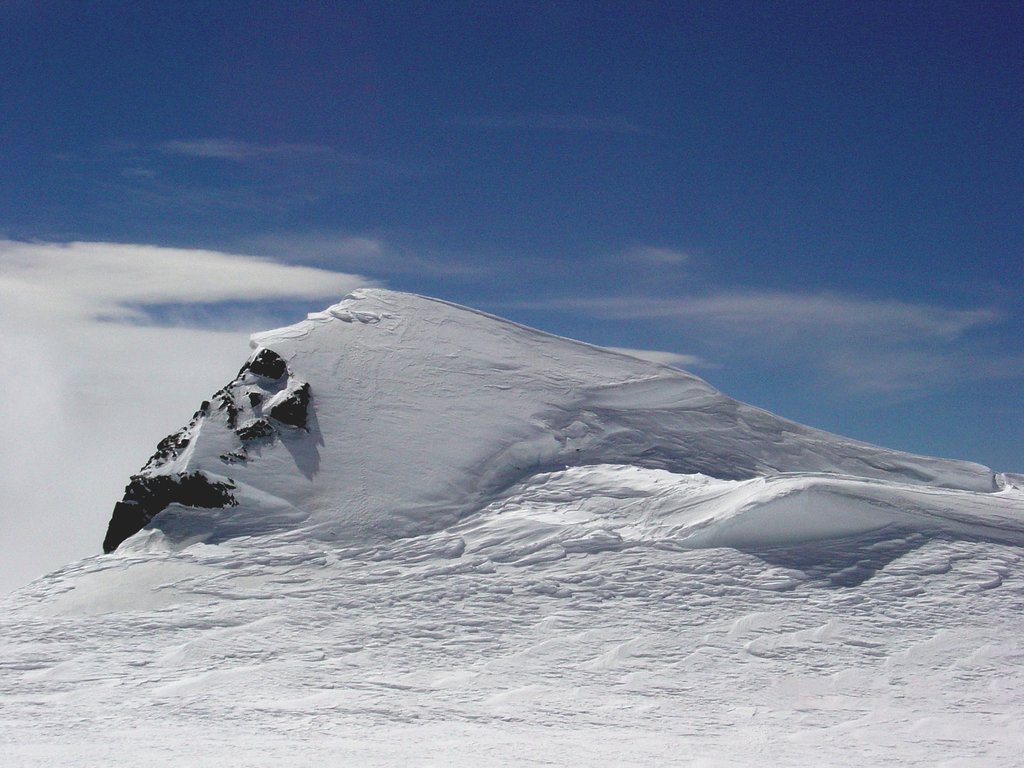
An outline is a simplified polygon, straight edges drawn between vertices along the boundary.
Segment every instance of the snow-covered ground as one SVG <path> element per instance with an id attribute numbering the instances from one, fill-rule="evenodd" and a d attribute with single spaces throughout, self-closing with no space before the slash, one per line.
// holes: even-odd
<path id="1" fill-rule="evenodd" d="M 1016 766 L 1024 760 L 1024 644 L 1024 481 L 976 465 L 901 454 L 809 429 L 731 400 L 690 374 L 544 334 L 442 302 L 376 290 L 362 292 L 296 326 L 254 337 L 257 353 L 272 349 L 216 396 L 141 472 L 143 478 L 200 476 L 230 489 L 232 504 L 207 509 L 173 504 L 113 552 L 67 566 L 4 599 L 0 616 L 0 761 L 4 765 L 645 765 Z"/>

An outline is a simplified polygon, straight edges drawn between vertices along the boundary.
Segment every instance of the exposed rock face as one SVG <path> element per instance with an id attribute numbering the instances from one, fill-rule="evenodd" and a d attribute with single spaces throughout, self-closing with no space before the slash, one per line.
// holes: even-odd
<path id="1" fill-rule="evenodd" d="M 149 459 L 143 468 L 143 472 L 152 468 L 161 466 L 175 460 L 183 453 L 190 443 L 193 433 L 200 419 L 208 415 L 210 406 L 209 401 L 204 401 L 199 410 L 194 413 L 189 423 L 183 428 L 161 440 L 158 444 L 155 452 Z"/>
<path id="2" fill-rule="evenodd" d="M 259 350 L 243 365 L 235 379 L 212 396 L 217 408 L 205 401 L 186 426 L 160 441 L 155 452 L 126 487 L 124 497 L 115 505 L 103 544 L 104 553 L 113 551 L 126 539 L 141 530 L 157 515 L 173 503 L 198 508 L 221 508 L 238 504 L 231 492 L 236 486 L 230 477 L 216 479 L 202 471 L 187 472 L 184 468 L 187 451 L 203 423 L 210 419 L 221 419 L 237 440 L 236 446 L 222 454 L 219 459 L 226 466 L 248 462 L 251 452 L 272 444 L 286 433 L 294 437 L 296 430 L 308 430 L 312 397 L 309 384 L 295 379 L 284 360 L 272 350 L 265 348 Z"/>
<path id="3" fill-rule="evenodd" d="M 278 380 L 288 373 L 287 365 L 283 359 L 270 349 L 262 349 L 241 369 L 239 375 L 243 375 L 247 370 L 259 376 L 274 380 Z"/>
<path id="4" fill-rule="evenodd" d="M 258 419 L 242 426 L 234 431 L 243 442 L 250 442 L 267 438 L 272 440 L 275 434 L 274 428 L 270 423 L 263 419 Z"/>
<path id="5" fill-rule="evenodd" d="M 307 424 L 307 415 L 310 398 L 310 389 L 308 384 L 304 384 L 299 388 L 291 392 L 283 399 L 271 408 L 270 413 L 271 417 L 282 423 L 301 428 L 305 428 Z"/>
<path id="6" fill-rule="evenodd" d="M 122 501 L 116 502 L 103 544 L 104 552 L 110 552 L 116 549 L 125 539 L 141 530 L 154 516 L 174 503 L 192 507 L 215 508 L 235 505 L 236 501 L 230 492 L 235 486 L 230 482 L 211 481 L 204 473 L 198 471 L 190 474 L 150 476 L 134 475 L 127 487 Z"/>

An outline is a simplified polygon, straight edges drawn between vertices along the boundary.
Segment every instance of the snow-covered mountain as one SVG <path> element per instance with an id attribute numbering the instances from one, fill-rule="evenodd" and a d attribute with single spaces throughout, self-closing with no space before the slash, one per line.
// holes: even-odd
<path id="1" fill-rule="evenodd" d="M 115 509 L 103 548 L 109 552 L 161 512 L 151 528 L 179 543 L 274 532 L 307 538 L 368 542 L 437 532 L 559 478 L 567 493 L 589 500 L 606 484 L 657 486 L 659 500 L 634 506 L 628 537 L 731 544 L 737 526 L 769 524 L 785 540 L 796 541 L 890 525 L 984 527 L 988 516 L 1009 514 L 1014 504 L 998 493 L 1008 480 L 979 465 L 897 453 L 804 427 L 728 398 L 697 377 L 678 370 L 554 336 L 438 300 L 380 290 L 362 290 L 299 324 L 253 337 L 254 353 L 234 380 L 203 404 L 187 426 L 162 442 Z M 594 519 L 586 529 L 620 531 L 623 523 Z M 594 466 L 609 466 L 595 489 Z"/>
<path id="2" fill-rule="evenodd" d="M 4 600 L 0 621 L 0 747 L 4 765 L 166 764 L 305 765 L 324 760 L 359 765 L 635 765 L 1017 765 L 1024 743 L 1016 724 L 1024 705 L 1024 478 L 964 462 L 907 455 L 801 426 L 733 400 L 683 371 L 540 332 L 441 300 L 365 289 L 296 325 L 253 336 L 253 354 L 234 378 L 159 446 L 114 507 L 102 554 L 49 575 Z"/>

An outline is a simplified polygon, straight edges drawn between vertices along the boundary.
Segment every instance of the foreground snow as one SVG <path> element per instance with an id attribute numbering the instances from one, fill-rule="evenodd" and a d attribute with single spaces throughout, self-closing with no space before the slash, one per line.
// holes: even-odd
<path id="1" fill-rule="evenodd" d="M 247 538 L 175 552 L 120 552 L 71 566 L 9 599 L 0 622 L 0 754 L 5 765 L 309 765 L 319 761 L 357 765 L 949 765 L 1018 766 L 1024 741 L 1017 724 L 1024 707 L 1024 564 L 1017 546 L 886 531 L 860 539 L 754 553 L 728 548 L 686 550 L 657 546 L 611 547 L 563 553 L 534 536 L 500 537 L 494 523 L 358 550 Z M 504 526 L 514 534 L 527 512 Z"/>
<path id="2" fill-rule="evenodd" d="M 172 504 L 110 554 L 74 564 L 7 597 L 0 615 L 0 756 L 4 765 L 307 765 L 318 762 L 359 765 L 1018 765 L 1024 744 L 1016 723 L 1024 707 L 1024 495 L 1022 479 L 968 463 L 909 456 L 808 429 L 731 400 L 689 374 L 547 335 L 442 302 L 367 290 L 295 326 L 255 337 L 258 357 L 145 466 L 142 478 L 202 477 L 230 491 L 233 503 L 201 509 Z"/>

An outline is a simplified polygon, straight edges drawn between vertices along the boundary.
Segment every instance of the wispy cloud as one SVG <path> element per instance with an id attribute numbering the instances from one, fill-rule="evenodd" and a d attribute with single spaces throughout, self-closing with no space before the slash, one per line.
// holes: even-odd
<path id="1" fill-rule="evenodd" d="M 120 176 L 127 178 L 152 179 L 158 175 L 158 172 L 152 168 L 135 166 L 137 167 L 124 167 L 120 172 Z"/>
<path id="2" fill-rule="evenodd" d="M 689 254 L 680 250 L 663 247 L 645 245 L 630 248 L 621 254 L 621 258 L 633 263 L 657 267 L 677 266 L 689 261 Z"/>
<path id="3" fill-rule="evenodd" d="M 108 243 L 27 243 L 0 240 L 0 358 L 10 373 L 0 403 L 0 420 L 7 436 L 0 444 L 0 527 L 15 561 L 9 561 L 0 580 L 0 593 L 65 562 L 97 552 L 110 511 L 125 482 L 162 437 L 183 424 L 201 401 L 232 376 L 249 352 L 246 333 L 226 329 L 238 325 L 237 311 L 226 323 L 207 313 L 205 327 L 168 327 L 146 312 L 146 306 L 169 303 L 211 307 L 216 302 L 242 302 L 251 314 L 249 330 L 260 330 L 267 319 L 262 306 L 276 300 L 310 300 L 320 306 L 369 281 L 357 275 L 278 263 L 268 259 L 210 251 Z"/>
<path id="4" fill-rule="evenodd" d="M 530 113 L 508 115 L 482 115 L 457 117 L 446 122 L 452 125 L 499 130 L 526 130 L 591 133 L 636 134 L 645 134 L 649 132 L 623 116 L 602 116 Z"/>
<path id="5" fill-rule="evenodd" d="M 750 291 L 676 297 L 626 297 L 559 299 L 529 305 L 581 312 L 596 317 L 671 323 L 689 338 L 714 347 L 734 361 L 769 360 L 808 371 L 851 393 L 913 393 L 968 380 L 1019 375 L 997 352 L 986 352 L 974 339 L 1002 321 L 1001 312 L 987 307 L 964 309 L 829 293 Z"/>
<path id="6" fill-rule="evenodd" d="M 618 347 L 607 347 L 607 349 L 641 359 L 660 364 L 686 368 L 698 367 L 703 368 L 717 367 L 703 360 L 697 356 L 693 355 L 660 350 L 653 350 Z"/>
<path id="7" fill-rule="evenodd" d="M 85 205 L 117 210 L 120 216 L 129 210 L 138 218 L 157 216 L 158 225 L 165 232 L 179 221 L 194 226 L 223 222 L 223 213 L 250 215 L 265 214 L 287 222 L 287 216 L 324 200 L 383 185 L 405 173 L 386 161 L 347 152 L 340 148 L 321 144 L 288 142 L 262 143 L 222 137 L 199 137 L 148 143 L 129 140 L 109 141 L 87 150 L 52 158 L 70 169 L 69 178 L 83 181 L 77 192 L 87 196 Z"/>
<path id="8" fill-rule="evenodd" d="M 95 242 L 74 242 L 65 244 L 0 241 L 0 264 L 4 265 L 0 282 L 0 293 L 9 297 L 34 297 L 34 305 L 56 314 L 95 319 L 101 311 L 104 318 L 138 319 L 136 306 L 149 304 L 178 303 L 198 304 L 238 300 L 339 296 L 355 287 L 373 282 L 362 276 L 302 266 L 288 265 L 265 258 L 196 249 L 184 249 L 145 245 Z"/>
<path id="9" fill-rule="evenodd" d="M 890 339 L 919 339 L 923 337 L 954 340 L 969 330 L 997 322 L 1001 315 L 991 308 L 954 309 L 932 305 L 847 296 L 835 293 L 758 292 L 754 291 L 671 298 L 624 298 L 568 300 L 562 304 L 621 318 L 640 319 L 676 318 L 682 320 L 692 319 L 730 328 L 743 335 L 767 339 L 777 339 L 807 332 L 840 332 L 857 336 Z"/>
<path id="10" fill-rule="evenodd" d="M 165 142 L 159 145 L 158 149 L 168 154 L 196 158 L 242 161 L 261 158 L 282 159 L 301 159 L 317 156 L 333 155 L 337 153 L 335 149 L 324 145 L 300 143 L 259 144 L 243 141 L 219 138 L 204 138 L 192 140 L 177 140 Z"/>
<path id="11" fill-rule="evenodd" d="M 487 261 L 449 252 L 439 253 L 422 246 L 414 248 L 393 244 L 383 237 L 326 232 L 274 232 L 247 238 L 242 243 L 246 251 L 289 260 L 299 258 L 306 263 L 329 265 L 333 268 L 364 271 L 382 275 L 418 275 L 451 278 L 473 278 L 492 273 L 492 265 Z"/>

